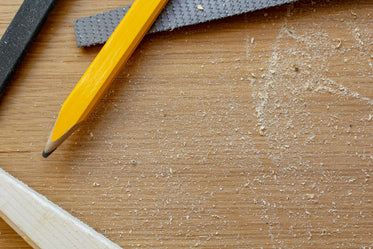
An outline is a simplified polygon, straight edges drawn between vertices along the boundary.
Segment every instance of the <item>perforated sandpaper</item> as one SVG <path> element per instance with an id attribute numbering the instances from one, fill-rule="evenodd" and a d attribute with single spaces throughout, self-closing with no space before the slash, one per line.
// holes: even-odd
<path id="1" fill-rule="evenodd" d="M 200 23 L 236 15 L 291 2 L 297 0 L 170 0 L 148 33 L 171 30 L 181 27 Z M 91 16 L 82 18 L 74 21 L 74 25 L 77 45 L 79 47 L 89 46 L 106 42 L 126 13 L 130 7 L 129 6 L 117 9 Z"/>
<path id="2" fill-rule="evenodd" d="M 40 29 L 56 0 L 24 0 L 18 11 L 2 37 L 0 41 L 0 97 L 9 81 L 17 66 L 25 54 L 30 44 Z"/>

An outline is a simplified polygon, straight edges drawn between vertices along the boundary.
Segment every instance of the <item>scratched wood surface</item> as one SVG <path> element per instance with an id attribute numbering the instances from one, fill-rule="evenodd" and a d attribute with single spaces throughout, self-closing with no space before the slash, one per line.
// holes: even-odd
<path id="1" fill-rule="evenodd" d="M 76 49 L 72 20 L 132 3 L 128 1 L 65 0 L 58 3 L 16 74 L 0 105 L 0 167 L 25 183 L 124 248 L 293 248 L 368 248 L 373 246 L 373 6 L 371 0 L 351 1 L 305 1 L 169 32 L 147 36 L 87 122 L 48 159 L 42 159 L 41 154 L 61 105 L 101 47 Z M 30 248 L 5 222 L 0 220 L 0 248 Z M 0 5 L 0 35 L 4 32 L 20 4 L 21 0 L 1 0 Z"/>

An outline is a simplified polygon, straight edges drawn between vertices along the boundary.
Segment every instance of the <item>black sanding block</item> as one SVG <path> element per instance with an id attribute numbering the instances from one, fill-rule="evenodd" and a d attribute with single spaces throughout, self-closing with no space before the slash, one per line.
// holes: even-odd
<path id="1" fill-rule="evenodd" d="M 0 98 L 3 93 L 7 85 L 17 66 L 24 56 L 30 44 L 37 34 L 54 4 L 58 0 L 25 0 L 22 4 L 0 41 Z"/>

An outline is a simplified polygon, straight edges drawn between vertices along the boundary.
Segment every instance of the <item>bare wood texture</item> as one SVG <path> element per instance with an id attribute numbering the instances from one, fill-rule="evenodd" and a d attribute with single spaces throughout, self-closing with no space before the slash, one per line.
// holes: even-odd
<path id="1" fill-rule="evenodd" d="M 271 248 L 275 247 L 330 248 L 343 247 L 356 248 L 373 246 L 373 184 L 371 179 L 373 168 L 373 88 L 373 5 L 371 1 L 301 1 L 293 4 L 164 33 L 147 36 L 116 80 L 91 117 L 57 152 L 45 160 L 40 155 L 61 105 L 98 52 L 99 48 L 77 49 L 74 39 L 72 20 L 132 3 L 128 1 L 95 1 L 65 0 L 58 3 L 15 77 L 0 106 L 0 166 L 122 247 L 155 248 Z M 0 222 L 0 248 L 29 248 L 5 223 Z M 7 0 L 0 2 L 0 33 L 4 31 L 21 1 Z"/>

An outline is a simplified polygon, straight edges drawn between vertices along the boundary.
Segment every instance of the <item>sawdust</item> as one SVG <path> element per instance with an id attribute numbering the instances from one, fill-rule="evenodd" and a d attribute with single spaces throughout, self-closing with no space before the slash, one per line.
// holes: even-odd
<path id="1" fill-rule="evenodd" d="M 190 55 L 202 61 L 198 64 L 189 66 L 187 57 L 167 67 L 174 73 L 171 81 L 181 80 L 182 84 L 167 81 L 154 83 L 149 89 L 141 88 L 141 78 L 132 78 L 126 99 L 125 111 L 115 119 L 115 124 L 108 123 L 109 139 L 98 147 L 110 154 L 111 158 L 103 158 L 94 153 L 87 156 L 86 163 L 100 163 L 100 168 L 92 169 L 85 179 L 90 184 L 100 182 L 100 188 L 94 188 L 95 199 L 90 206 L 90 214 L 104 220 L 102 234 L 117 234 L 117 241 L 132 247 L 151 248 L 157 247 L 171 248 L 176 244 L 183 248 L 198 247 L 240 248 L 267 247 L 281 248 L 326 246 L 331 241 L 330 247 L 346 247 L 365 243 L 372 232 L 364 230 L 365 219 L 371 220 L 371 183 L 372 167 L 371 142 L 372 100 L 368 93 L 369 83 L 373 80 L 371 24 L 363 25 L 355 21 L 363 18 L 357 10 L 343 17 L 343 22 L 339 22 L 341 33 L 334 34 L 317 22 L 306 29 L 291 18 L 295 10 L 290 6 L 287 15 L 276 29 L 273 45 L 268 51 L 261 47 L 262 36 L 258 32 L 254 38 L 249 29 L 245 40 L 237 43 L 243 47 L 241 54 L 230 54 L 230 49 L 221 44 L 205 44 L 206 53 Z M 151 108 L 144 107 L 142 95 L 161 96 L 164 84 L 182 101 L 183 106 L 174 105 L 175 100 L 164 101 L 152 99 Z M 131 127 L 129 133 L 121 134 L 116 131 L 118 126 Z M 252 223 L 256 226 L 255 239 L 246 231 Z M 148 110 L 140 121 L 136 114 L 138 110 Z M 88 132 L 90 140 L 97 141 L 98 135 Z M 145 230 L 148 241 L 138 240 Z M 358 65 L 358 72 L 351 72 L 351 65 Z M 315 237 L 326 244 L 314 244 Z M 188 69 L 179 73 L 180 64 Z M 195 76 L 199 79 L 198 83 L 191 81 Z M 268 241 L 258 246 L 257 241 Z M 211 81 L 211 71 L 216 73 Z M 353 106 L 343 106 L 346 101 Z M 101 203 L 111 203 L 110 208 Z M 343 164 L 345 171 L 338 170 Z M 352 74 L 351 80 L 344 80 Z M 133 107 L 127 113 L 127 106 Z"/>
<path id="2" fill-rule="evenodd" d="M 302 191 L 313 191 L 304 195 L 303 200 L 297 199 L 285 201 L 277 200 L 270 195 L 257 204 L 261 206 L 263 212 L 262 217 L 268 224 L 268 236 L 281 247 L 288 244 L 282 239 L 284 231 L 288 230 L 293 237 L 307 237 L 311 241 L 316 228 L 311 220 L 307 216 L 317 215 L 313 219 L 325 216 L 323 211 L 331 204 L 325 203 L 321 204 L 318 200 L 331 191 L 341 191 L 334 188 L 335 184 L 342 181 L 352 185 L 357 179 L 350 179 L 344 180 L 345 175 L 332 165 L 326 165 L 329 147 L 340 146 L 343 140 L 348 140 L 348 146 L 359 143 L 362 148 L 369 148 L 371 140 L 366 135 L 353 142 L 352 128 L 365 131 L 366 123 L 361 121 L 370 119 L 371 114 L 365 117 L 363 112 L 347 115 L 342 112 L 333 112 L 330 107 L 343 105 L 346 100 L 354 99 L 357 105 L 364 106 L 371 110 L 373 103 L 372 99 L 365 95 L 366 91 L 360 90 L 360 86 L 355 84 L 344 85 L 337 82 L 342 77 L 333 73 L 333 57 L 341 58 L 347 56 L 355 61 L 344 61 L 359 65 L 358 74 L 369 81 L 373 80 L 372 67 L 368 57 L 371 51 L 365 44 L 373 44 L 372 35 L 368 27 L 359 25 L 352 21 L 343 21 L 345 31 L 342 38 L 336 38 L 323 27 L 316 25 L 310 30 L 302 30 L 297 28 L 295 24 L 290 25 L 286 19 L 277 37 L 272 54 L 268 59 L 267 68 L 251 72 L 249 76 L 260 74 L 261 76 L 250 82 L 254 91 L 252 95 L 256 100 L 256 125 L 258 134 L 266 137 L 266 142 L 271 152 L 267 154 L 274 166 L 271 168 L 275 177 L 272 181 L 266 180 L 267 185 L 271 183 L 281 185 L 281 179 L 290 177 L 294 179 L 294 183 L 281 189 L 285 199 L 289 192 L 295 194 Z M 354 217 L 342 218 L 343 202 L 336 196 L 329 210 L 335 217 L 334 226 L 322 229 L 321 235 L 331 235 L 349 232 L 352 226 L 347 223 L 362 219 L 360 212 Z M 297 212 L 289 211 L 289 219 L 293 220 L 293 225 L 289 228 L 283 226 L 280 221 L 283 216 L 278 210 L 286 207 L 287 203 L 291 205 L 303 206 L 304 214 Z M 355 165 L 355 160 L 363 160 L 368 167 L 372 161 L 363 149 L 356 150 L 345 158 L 347 164 Z M 363 184 L 361 189 L 356 193 L 346 189 L 345 198 L 362 197 L 361 208 L 365 208 L 364 203 L 370 202 L 369 195 L 366 191 L 369 185 Z M 323 104 L 317 103 L 312 99 L 319 95 L 330 94 Z M 354 36 L 355 42 L 347 45 L 343 43 L 344 37 Z M 315 115 L 314 108 L 322 108 L 326 108 L 324 114 Z M 251 50 L 255 49 L 251 44 L 247 44 L 247 56 L 251 59 Z M 315 174 L 320 174 L 320 178 L 307 176 L 309 171 Z M 299 241 L 299 246 L 313 244 L 305 241 Z M 362 175 L 359 181 L 368 182 L 367 176 Z M 313 147 L 312 157 L 309 156 L 309 147 Z M 259 179 L 249 179 L 250 185 Z M 368 168 L 360 170 L 364 172 L 373 170 Z M 315 203 L 320 211 L 315 211 Z M 324 186 L 320 185 L 318 181 L 324 182 Z M 299 156 L 293 158 L 294 153 Z M 359 239 L 354 234 L 355 240 Z M 292 153 L 288 152 L 291 147 Z"/>

